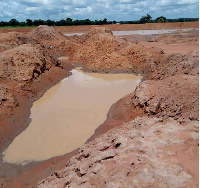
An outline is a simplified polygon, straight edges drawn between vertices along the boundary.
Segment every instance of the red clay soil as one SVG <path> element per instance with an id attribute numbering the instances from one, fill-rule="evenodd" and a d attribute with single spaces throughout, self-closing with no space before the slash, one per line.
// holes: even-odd
<path id="1" fill-rule="evenodd" d="M 198 28 L 198 22 L 191 23 L 175 23 L 132 25 L 106 25 L 107 29 L 99 28 L 80 37 L 66 37 L 61 33 L 72 32 L 88 32 L 96 26 L 56 27 L 56 31 L 53 27 L 42 26 L 32 30 L 27 28 L 19 29 L 0 29 L 0 82 L 0 115 L 0 144 L 1 152 L 5 150 L 15 137 L 28 126 L 31 104 L 37 99 L 50 87 L 54 85 L 69 74 L 73 66 L 68 62 L 61 62 L 56 58 L 62 55 L 69 56 L 71 63 L 75 65 L 80 65 L 86 70 L 100 72 L 130 72 L 143 74 L 148 81 L 142 82 L 135 92 L 122 99 L 112 106 L 108 116 L 108 120 L 96 130 L 96 133 L 88 140 L 90 141 L 105 132 L 120 125 L 125 121 L 127 122 L 136 118 L 135 122 L 130 123 L 99 138 L 99 145 L 102 140 L 103 145 L 99 147 L 97 141 L 90 142 L 81 149 L 65 155 L 53 158 L 43 162 L 33 163 L 23 166 L 1 163 L 0 178 L 0 186 L 5 187 L 36 187 L 38 182 L 55 171 L 63 169 L 72 155 L 79 154 L 71 160 L 63 172 L 56 173 L 39 185 L 42 187 L 46 185 L 55 187 L 55 181 L 59 181 L 59 185 L 73 185 L 77 187 L 104 186 L 101 182 L 107 182 L 112 188 L 115 182 L 123 187 L 127 183 L 144 185 L 151 184 L 153 188 L 158 185 L 161 187 L 169 185 L 191 187 L 196 186 L 198 180 L 197 163 L 198 140 L 196 136 L 198 130 L 196 126 L 198 118 L 198 61 L 199 57 L 198 48 L 198 32 L 192 31 L 182 33 L 166 35 L 154 36 L 143 36 L 133 35 L 122 38 L 113 36 L 110 30 L 157 29 L 190 28 Z M 160 146 L 160 140 L 156 144 L 157 151 L 155 153 L 157 164 L 142 155 L 142 153 L 154 153 L 153 146 L 149 145 L 149 152 L 145 147 L 146 141 L 140 135 L 149 131 L 148 136 L 153 145 L 153 137 L 149 133 L 156 131 L 155 136 L 164 141 Z M 132 164 L 136 164 L 137 169 L 147 169 L 147 171 L 126 170 L 131 168 L 129 155 L 133 149 L 135 158 Z M 155 174 L 155 170 L 159 171 L 163 166 L 170 175 L 171 182 L 160 174 Z M 180 133 L 168 139 L 169 126 Z M 143 152 L 127 146 L 133 146 L 141 141 Z M 113 177 L 113 168 L 117 173 L 122 169 L 123 175 L 121 180 L 118 176 Z M 112 139 L 117 137 L 122 139 L 121 143 L 110 142 L 107 135 Z M 169 162 L 166 168 L 166 159 L 159 156 L 164 153 L 168 153 Z M 126 134 L 136 135 L 137 139 L 125 140 Z M 100 154 L 100 164 L 93 161 L 103 150 L 106 154 Z M 113 182 L 101 174 L 101 168 L 105 169 L 106 176 L 113 178 Z M 174 54 L 170 49 L 172 45 L 176 46 L 178 54 Z M 124 161 L 124 167 L 121 162 L 118 168 L 114 168 L 117 161 Z M 141 129 L 136 130 L 131 128 L 141 124 Z M 136 173 L 138 182 L 131 182 Z M 82 155 L 83 150 L 90 153 L 88 158 L 86 154 Z M 68 176 L 68 172 L 73 173 L 72 180 Z M 88 166 L 92 165 L 92 171 L 88 172 Z M 171 146 L 164 145 L 167 139 Z M 77 156 L 84 156 L 78 161 Z M 158 131 L 153 125 L 159 126 Z M 174 139 L 179 145 L 175 146 Z M 115 150 L 121 145 L 122 149 Z M 122 156 L 123 151 L 128 154 Z M 187 165 L 193 158 L 191 165 Z M 94 177 L 90 173 L 98 175 Z M 142 181 L 146 176 L 147 180 Z M 137 119 L 137 115 L 142 117 Z M 128 130 L 125 134 L 123 130 Z M 95 150 L 92 145 L 96 146 Z M 180 140 L 184 140 L 183 144 Z M 162 164 L 159 168 L 158 164 Z"/>
<path id="2" fill-rule="evenodd" d="M 81 44 L 76 47 L 75 53 L 74 51 L 73 55 L 69 58 L 73 62 L 83 62 L 84 66 L 89 68 L 92 70 L 98 69 L 103 71 L 122 70 L 131 70 L 135 67 L 139 67 L 135 64 L 143 64 L 147 62 L 145 61 L 150 61 L 151 55 L 147 53 L 145 49 L 139 46 L 129 42 L 122 38 L 117 37 L 112 34 L 111 30 L 108 29 L 102 30 L 102 28 L 96 28 L 96 29 L 78 38 L 77 37 L 77 42 Z M 82 40 L 78 39 L 82 37 Z"/>

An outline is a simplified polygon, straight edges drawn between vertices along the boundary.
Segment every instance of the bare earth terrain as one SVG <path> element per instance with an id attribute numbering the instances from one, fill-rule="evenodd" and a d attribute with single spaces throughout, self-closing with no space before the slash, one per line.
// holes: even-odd
<path id="1" fill-rule="evenodd" d="M 164 187 L 168 188 L 181 187 L 199 187 L 199 158 L 198 154 L 199 145 L 199 39 L 198 22 L 192 23 L 176 23 L 133 25 L 107 25 L 103 27 L 97 26 L 57 27 L 40 26 L 33 29 L 28 28 L 18 29 L 0 29 L 0 152 L 0 186 L 5 188 L 16 187 L 100 187 Z M 112 105 L 108 113 L 107 120 L 98 128 L 93 136 L 80 148 L 70 153 L 41 162 L 33 162 L 23 166 L 2 162 L 2 153 L 17 135 L 21 133 L 30 123 L 30 109 L 33 102 L 42 96 L 44 92 L 64 78 L 70 75 L 70 70 L 80 65 L 86 71 L 91 72 L 143 74 L 143 80 L 135 90 Z M 112 30 L 171 29 L 184 29 L 184 31 L 179 30 L 173 33 L 158 35 L 129 35 L 117 37 L 113 35 Z M 64 33 L 83 32 L 83 36 L 65 36 Z M 67 56 L 67 59 L 57 59 L 62 56 Z"/>

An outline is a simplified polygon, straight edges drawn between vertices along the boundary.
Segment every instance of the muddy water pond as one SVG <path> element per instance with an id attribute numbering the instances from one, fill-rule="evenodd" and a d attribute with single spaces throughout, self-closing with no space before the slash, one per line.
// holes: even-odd
<path id="1" fill-rule="evenodd" d="M 108 111 L 112 104 L 127 94 L 135 90 L 136 86 L 139 84 L 142 77 L 129 74 L 109 74 L 83 73 L 79 67 L 78 69 L 72 70 L 72 74 L 70 77 L 66 78 L 50 89 L 37 101 L 33 105 L 31 109 L 31 115 L 30 117 L 32 120 L 30 124 L 21 134 L 17 136 L 3 154 L 3 162 L 18 164 L 24 165 L 32 161 L 41 161 L 70 152 L 84 144 L 94 133 L 95 129 L 106 120 Z"/>
<path id="2" fill-rule="evenodd" d="M 151 30 L 136 30 L 120 31 L 111 31 L 114 33 L 112 34 L 116 36 L 131 35 L 155 35 L 164 34 L 178 32 L 178 31 L 185 32 L 192 30 L 199 30 L 197 29 L 155 29 Z M 82 35 L 86 33 L 67 33 L 64 35 L 69 36 L 78 35 Z"/>

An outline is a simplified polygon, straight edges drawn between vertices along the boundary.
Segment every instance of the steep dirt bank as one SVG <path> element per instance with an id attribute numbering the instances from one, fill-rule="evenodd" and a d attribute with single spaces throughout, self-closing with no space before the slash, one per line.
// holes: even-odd
<path id="1" fill-rule="evenodd" d="M 198 173 L 196 168 L 198 161 L 196 155 L 198 147 L 196 137 L 198 130 L 196 127 L 197 111 L 198 113 L 197 105 L 198 59 L 199 57 L 197 52 L 192 52 L 185 55 L 179 50 L 180 54 L 175 54 L 170 56 L 161 49 L 153 48 L 150 46 L 142 47 L 142 37 L 134 36 L 137 40 L 137 42 L 127 39 L 114 37 L 109 29 L 97 29 L 81 37 L 65 37 L 51 28 L 44 26 L 38 28 L 26 35 L 21 34 L 29 39 L 21 42 L 23 45 L 18 47 L 15 43 L 7 49 L 3 49 L 1 54 L 3 71 L 2 76 L 3 80 L 1 93 L 2 97 L 0 105 L 8 111 L 1 110 L 3 117 L 0 122 L 4 123 L 5 132 L 0 135 L 5 135 L 5 140 L 8 145 L 12 141 L 7 138 L 16 136 L 24 128 L 22 125 L 28 124 L 30 109 L 32 102 L 37 98 L 50 86 L 67 75 L 70 65 L 66 61 L 61 64 L 57 59 L 60 55 L 68 55 L 73 63 L 84 66 L 86 70 L 91 70 L 99 72 L 105 71 L 120 72 L 133 72 L 146 74 L 146 78 L 155 80 L 163 79 L 160 81 L 147 81 L 141 84 L 137 91 L 137 102 L 131 98 L 127 100 L 126 97 L 121 100 L 121 106 L 126 105 L 131 109 L 117 108 L 119 117 L 124 116 L 128 121 L 134 119 L 135 115 L 132 110 L 139 116 L 145 116 L 134 121 L 131 125 L 139 130 L 129 129 L 139 136 L 134 140 L 121 143 L 116 143 L 114 149 L 116 155 L 113 157 L 106 152 L 104 157 L 96 164 L 93 160 L 98 153 L 99 148 L 96 144 L 96 140 L 83 147 L 87 148 L 93 158 L 87 157 L 83 158 L 81 164 L 73 158 L 67 167 L 67 169 L 72 169 L 72 174 L 70 181 L 65 181 L 68 179 L 67 170 L 65 178 L 63 173 L 55 173 L 54 179 L 48 178 L 41 186 L 46 185 L 49 181 L 54 186 L 54 181 L 59 182 L 59 185 L 63 185 L 55 176 L 59 177 L 62 176 L 61 180 L 68 184 L 85 187 L 91 184 L 97 185 L 94 179 L 102 180 L 99 186 L 103 182 L 113 185 L 111 179 L 100 179 L 101 174 L 98 169 L 103 168 L 102 172 L 104 172 L 116 182 L 121 185 L 112 174 L 113 168 L 118 175 L 118 170 L 123 169 L 123 173 L 116 176 L 125 178 L 124 172 L 131 176 L 134 181 L 127 179 L 131 183 L 137 184 L 143 179 L 144 175 L 148 177 L 143 183 L 149 183 L 163 186 L 171 183 L 176 187 L 182 184 L 189 182 L 189 187 L 196 185 Z M 38 181 L 46 177 L 51 173 L 64 167 L 71 156 L 77 152 L 79 153 L 75 158 L 81 154 L 82 149 L 71 154 L 54 158 L 41 163 L 20 167 L 16 165 L 1 165 L 2 172 L 6 172 L 1 177 L 1 185 L 4 187 L 36 187 Z M 149 128 L 150 132 L 146 138 L 152 141 L 150 145 L 146 145 L 146 142 L 142 142 L 145 154 L 152 153 L 153 142 L 156 142 L 155 147 L 165 158 L 166 150 L 168 155 L 172 156 L 171 161 L 167 161 L 155 153 L 158 163 L 149 159 L 141 154 L 142 152 L 134 149 L 135 142 L 139 143 L 143 138 L 139 135 Z M 117 111 L 114 110 L 112 115 L 99 129 L 96 134 L 102 133 L 123 123 L 124 119 L 115 118 Z M 129 170 L 129 155 L 136 155 L 136 161 L 140 162 L 142 157 L 147 161 L 145 169 L 145 163 L 139 164 L 136 171 Z M 161 170 L 157 164 L 162 164 L 164 169 L 167 164 L 166 172 L 180 180 L 178 184 L 175 178 L 172 183 L 167 180 L 167 177 L 157 173 L 156 169 Z M 110 144 L 107 135 L 99 137 L 99 143 L 102 143 L 103 150 L 108 148 L 113 149 Z M 110 134 L 123 140 L 126 135 L 123 131 L 130 128 L 125 125 L 116 132 Z M 173 133 L 172 140 L 167 133 L 170 129 L 169 127 L 174 127 L 174 130 L 180 130 L 184 129 L 180 136 Z M 84 161 L 88 159 L 93 164 L 97 165 L 97 171 L 90 173 L 87 168 L 94 169 Z M 125 163 L 117 163 L 120 168 L 116 168 L 116 161 L 108 161 L 113 159 L 117 159 L 121 155 L 121 160 L 125 159 Z M 159 147 L 160 139 L 163 143 L 168 143 L 171 148 L 164 149 Z M 158 137 L 159 141 L 154 141 L 151 135 L 153 131 Z M 80 172 L 80 165 L 84 166 L 86 174 L 82 176 L 82 169 Z M 169 48 L 165 41 L 161 41 L 164 48 Z M 171 78 L 167 78 L 177 74 L 186 74 Z M 91 176 L 91 180 L 83 180 L 86 176 Z M 97 147 L 92 154 L 92 144 Z M 167 93 L 163 85 L 167 85 L 169 89 Z M 139 126 L 144 125 L 145 129 L 140 131 Z M 175 99 L 170 96 L 177 96 L 177 103 L 174 103 Z M 198 35 L 194 35 L 190 38 L 198 39 Z M 177 38 L 178 41 L 184 35 L 180 34 Z M 169 104 L 176 108 L 175 113 Z M 190 164 L 190 159 L 194 159 L 191 166 L 187 164 Z M 16 58 L 11 58 L 11 54 L 15 54 Z M 97 178 L 90 175 L 97 173 Z M 151 117 L 147 119 L 148 111 Z M 180 120 L 182 114 L 185 120 Z M 87 184 L 78 185 L 85 181 Z M 158 121 L 154 116 L 161 118 Z M 160 147 L 169 147 L 164 144 Z M 186 42 L 189 50 L 190 44 Z M 146 95 L 140 96 L 144 91 Z M 176 36 L 173 43 L 176 44 Z M 198 46 L 194 48 L 198 52 Z M 21 68 L 16 72 L 18 66 Z M 120 145 L 124 146 L 122 151 Z M 161 89 L 162 94 L 158 95 Z M 25 71 L 20 71 L 23 67 Z M 158 130 L 153 125 L 157 125 Z M 129 96 L 135 96 L 134 93 Z M 194 121 L 188 120 L 188 117 Z M 137 157 L 139 152 L 139 161 Z M 71 163 L 74 163 L 73 169 Z M 5 39 L 2 44 L 6 43 Z M 185 101 L 184 105 L 180 104 Z M 187 155 L 186 159 L 182 158 Z M 93 64 L 92 57 L 95 62 Z M 180 82 L 184 79 L 184 83 Z M 182 91 L 185 95 L 181 95 Z M 4 134 L 7 130 L 8 134 Z M 164 125 L 167 125 L 166 130 Z"/>
<path id="2" fill-rule="evenodd" d="M 1 97 L 2 98 L 0 107 L 1 113 L 1 132 L 2 130 L 1 137 L 0 145 L 1 147 L 5 136 L 7 136 L 7 132 L 12 132 L 10 126 L 6 125 L 8 121 L 12 125 L 11 119 L 14 118 L 17 110 L 14 109 L 14 107 L 18 108 L 22 110 L 21 103 L 27 105 L 22 102 L 21 98 L 25 98 L 27 104 L 26 98 L 31 98 L 37 95 L 38 91 L 36 86 L 43 82 L 47 83 L 46 79 L 52 79 L 47 77 L 50 76 L 51 72 L 54 73 L 57 71 L 62 73 L 61 63 L 56 59 L 43 47 L 41 45 L 23 44 L 9 50 L 7 50 L 0 54 L 0 79 L 2 86 L 2 88 L 6 87 L 6 89 L 2 89 L 3 93 Z M 12 95 L 12 98 L 6 97 L 6 95 Z M 43 73 L 46 77 L 43 81 Z M 21 124 L 20 127 L 24 127 L 24 123 Z M 18 128 L 19 127 L 18 122 L 16 122 Z M 14 133 L 8 133 L 12 135 Z M 51 82 L 56 82 L 54 81 L 48 81 Z M 12 105 L 7 106 L 12 103 Z"/>

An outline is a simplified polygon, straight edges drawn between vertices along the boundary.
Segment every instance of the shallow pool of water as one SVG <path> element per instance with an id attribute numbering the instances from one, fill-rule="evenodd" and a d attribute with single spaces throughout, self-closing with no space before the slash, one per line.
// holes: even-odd
<path id="1" fill-rule="evenodd" d="M 118 31 L 111 31 L 114 33 L 112 34 L 116 36 L 131 35 L 154 35 L 163 34 L 172 33 L 178 31 L 180 31 L 185 32 L 191 30 L 195 30 L 193 29 L 153 29 L 151 30 L 134 30 Z M 65 36 L 81 35 L 86 34 L 84 33 L 69 33 L 64 35 L 67 35 Z M 194 29 L 197 30 L 199 29 Z"/>
<path id="2" fill-rule="evenodd" d="M 140 83 L 141 77 L 129 74 L 110 74 L 84 73 L 80 69 L 72 70 L 71 76 L 63 80 L 58 84 L 50 89 L 37 101 L 33 105 L 31 109 L 31 117 L 32 121 L 25 131 L 16 137 L 4 153 L 3 161 L 10 163 L 20 164 L 24 165 L 32 161 L 41 161 L 70 152 L 84 144 L 94 132 L 96 128 L 106 120 L 107 114 L 112 104 L 127 94 L 135 90 L 136 86 Z"/>

